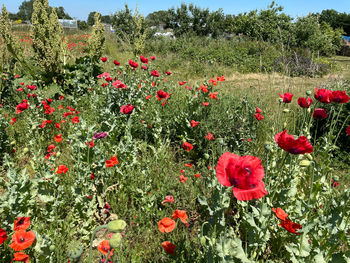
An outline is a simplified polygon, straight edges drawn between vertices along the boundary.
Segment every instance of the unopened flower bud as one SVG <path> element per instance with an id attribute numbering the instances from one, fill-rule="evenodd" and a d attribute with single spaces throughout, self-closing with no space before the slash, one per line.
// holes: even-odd
<path id="1" fill-rule="evenodd" d="M 119 233 L 115 233 L 117 234 L 114 234 L 111 238 L 109 242 L 110 247 L 113 248 L 118 248 L 120 245 L 122 241 L 122 235 Z"/>
<path id="2" fill-rule="evenodd" d="M 285 109 L 284 108 L 283 113 L 289 113 L 289 109 Z"/>
<path id="3" fill-rule="evenodd" d="M 312 163 L 308 160 L 303 160 L 301 161 L 300 161 L 299 165 L 302 167 L 307 167 Z"/>
<path id="4" fill-rule="evenodd" d="M 307 96 L 309 96 L 313 93 L 309 90 L 307 90 L 306 93 Z"/>
<path id="5" fill-rule="evenodd" d="M 110 222 L 107 225 L 108 230 L 111 232 L 115 233 L 120 232 L 124 230 L 127 224 L 126 223 L 124 220 L 114 220 Z"/>

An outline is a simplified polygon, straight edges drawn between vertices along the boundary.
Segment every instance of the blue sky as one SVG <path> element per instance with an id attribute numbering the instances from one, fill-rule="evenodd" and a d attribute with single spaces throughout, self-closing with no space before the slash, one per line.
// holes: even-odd
<path id="1" fill-rule="evenodd" d="M 257 9 L 263 9 L 270 5 L 271 0 L 248 0 L 244 1 L 240 0 L 222 0 L 182 1 L 178 1 L 172 0 L 168 1 L 160 0 L 134 0 L 130 1 L 108 0 L 49 0 L 49 4 L 52 6 L 63 6 L 68 13 L 73 17 L 82 20 L 86 20 L 88 15 L 91 11 L 97 11 L 104 15 L 112 14 L 119 10 L 124 8 L 124 4 L 127 3 L 130 8 L 135 9 L 137 3 L 139 12 L 145 15 L 154 11 L 161 10 L 167 10 L 168 8 L 180 6 L 181 2 L 188 3 L 192 3 L 203 8 L 208 8 L 211 10 L 223 9 L 225 14 L 236 14 Z M 325 9 L 334 9 L 340 12 L 350 12 L 350 0 L 277 0 L 276 3 L 284 7 L 284 12 L 294 17 L 307 15 L 310 12 L 320 12 Z M 22 0 L 0 0 L 0 6 L 4 4 L 9 12 L 17 13 L 19 5 L 24 1 Z"/>

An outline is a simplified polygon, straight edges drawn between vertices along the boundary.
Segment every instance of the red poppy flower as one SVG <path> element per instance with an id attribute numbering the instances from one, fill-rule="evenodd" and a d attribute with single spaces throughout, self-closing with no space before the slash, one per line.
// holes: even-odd
<path id="1" fill-rule="evenodd" d="M 349 137 L 350 135 L 350 124 L 346 129 L 346 133 Z"/>
<path id="2" fill-rule="evenodd" d="M 191 119 L 190 125 L 191 123 L 191 127 L 193 127 L 193 128 L 199 125 L 199 122 L 192 120 Z"/>
<path id="3" fill-rule="evenodd" d="M 258 107 L 256 107 L 256 113 L 261 113 L 263 111 Z"/>
<path id="4" fill-rule="evenodd" d="M 61 174 L 64 173 L 65 174 L 68 170 L 68 168 L 64 165 L 59 165 L 56 171 L 57 174 Z"/>
<path id="5" fill-rule="evenodd" d="M 309 153 L 313 152 L 313 147 L 305 136 L 301 136 L 297 139 L 295 140 L 293 135 L 291 135 L 287 134 L 287 130 L 283 130 L 285 131 L 279 133 L 275 135 L 275 140 L 280 148 L 292 154 L 302 154 Z"/>
<path id="6" fill-rule="evenodd" d="M 101 61 L 104 62 L 108 61 L 107 60 L 107 57 L 101 57 Z"/>
<path id="7" fill-rule="evenodd" d="M 116 156 L 115 155 L 111 157 L 111 159 L 105 161 L 106 165 L 107 168 L 112 167 L 113 167 L 117 164 L 119 163 L 119 162 Z"/>
<path id="8" fill-rule="evenodd" d="M 338 186 L 339 184 L 336 180 L 332 179 L 331 184 L 333 188 L 334 186 L 334 188 Z"/>
<path id="9" fill-rule="evenodd" d="M 169 94 L 168 93 L 163 91 L 164 90 L 158 90 L 157 93 L 157 100 L 161 100 L 165 99 L 165 100 L 169 98 Z"/>
<path id="10" fill-rule="evenodd" d="M 193 145 L 187 142 L 185 142 L 185 144 L 184 142 L 182 146 L 183 148 L 183 149 L 189 152 L 190 151 L 193 149 Z"/>
<path id="11" fill-rule="evenodd" d="M 29 263 L 29 255 L 28 255 L 23 252 L 16 252 L 18 253 L 14 253 L 14 257 L 11 262 L 11 263 L 15 261 L 18 262 L 22 262 Z"/>
<path id="12" fill-rule="evenodd" d="M 151 98 L 151 95 L 148 95 L 144 98 L 147 100 Z"/>
<path id="13" fill-rule="evenodd" d="M 140 67 L 144 70 L 147 70 L 147 66 L 143 65 Z"/>
<path id="14" fill-rule="evenodd" d="M 25 249 L 31 246 L 35 239 L 35 235 L 34 231 L 31 231 L 27 232 L 24 230 L 18 230 L 12 235 L 12 239 L 13 243 L 10 244 L 10 247 L 16 251 L 20 251 Z"/>
<path id="15" fill-rule="evenodd" d="M 264 117 L 263 115 L 259 113 L 255 113 L 254 116 L 259 122 L 261 120 L 265 118 Z"/>
<path id="16" fill-rule="evenodd" d="M 159 77 L 159 72 L 157 70 L 153 70 L 152 72 L 151 70 L 151 75 L 155 77 Z"/>
<path id="17" fill-rule="evenodd" d="M 282 96 L 279 92 L 279 95 L 282 99 L 283 97 L 283 102 L 285 103 L 289 103 L 292 101 L 292 97 L 295 95 L 288 92 L 286 94 L 285 92 Z"/>
<path id="18" fill-rule="evenodd" d="M 71 119 L 72 123 L 74 123 L 75 124 L 80 122 L 79 117 L 80 116 L 76 116 Z"/>
<path id="19" fill-rule="evenodd" d="M 166 196 L 164 200 L 163 200 L 161 204 L 164 205 L 166 203 L 173 203 L 174 201 L 174 197 L 171 195 L 167 196 Z"/>
<path id="20" fill-rule="evenodd" d="M 188 179 L 188 178 L 181 174 L 179 178 L 180 182 L 184 184 Z"/>
<path id="21" fill-rule="evenodd" d="M 323 89 L 318 89 L 318 87 L 316 87 L 315 90 L 315 96 L 314 94 L 315 99 L 323 103 L 327 103 L 327 104 L 332 102 L 333 100 L 333 92 L 331 90 Z"/>
<path id="22" fill-rule="evenodd" d="M 111 248 L 109 244 L 109 240 L 103 240 L 97 247 L 97 248 L 102 254 L 107 255 L 109 251 Z M 115 249 L 112 249 L 112 252 L 111 250 L 110 256 L 114 255 L 113 254 L 113 251 Z"/>
<path id="23" fill-rule="evenodd" d="M 22 101 L 22 102 L 16 106 L 17 110 L 16 114 L 17 113 L 18 114 L 25 110 L 29 108 L 29 104 L 28 104 L 26 99 L 25 99 L 23 100 Z"/>
<path id="24" fill-rule="evenodd" d="M 89 148 L 91 148 L 95 146 L 94 142 L 92 139 L 90 142 L 86 142 L 86 145 L 89 145 Z"/>
<path id="25" fill-rule="evenodd" d="M 129 61 L 129 65 L 133 68 L 137 68 L 138 66 L 138 64 L 130 59 Z"/>
<path id="26" fill-rule="evenodd" d="M 297 103 L 298 101 L 298 105 L 303 108 L 309 108 L 313 100 L 311 98 L 307 98 L 299 97 Z"/>
<path id="27" fill-rule="evenodd" d="M 135 107 L 134 105 L 128 104 L 129 105 L 125 105 L 121 106 L 120 111 L 120 113 L 125 114 L 131 114 L 133 111 Z"/>
<path id="28" fill-rule="evenodd" d="M 345 91 L 334 91 L 332 92 L 333 98 L 333 102 L 340 103 L 347 103 L 350 99 L 350 98 L 346 93 Z"/>
<path id="29" fill-rule="evenodd" d="M 148 64 L 148 58 L 145 57 L 141 55 L 140 58 L 141 62 L 147 64 Z"/>
<path id="30" fill-rule="evenodd" d="M 175 251 L 176 247 L 175 245 L 168 241 L 164 241 L 163 243 L 162 241 L 162 246 L 167 254 L 170 254 L 175 255 Z"/>
<path id="31" fill-rule="evenodd" d="M 64 139 L 62 139 L 62 134 L 59 134 L 57 135 L 53 138 L 56 142 L 60 142 Z"/>
<path id="32" fill-rule="evenodd" d="M 6 241 L 8 237 L 7 234 L 4 229 L 0 228 L 0 245 Z"/>
<path id="33" fill-rule="evenodd" d="M 314 119 L 319 120 L 326 118 L 328 115 L 326 111 L 327 110 L 325 110 L 321 108 L 318 108 L 314 110 L 313 117 Z"/>
<path id="34" fill-rule="evenodd" d="M 175 219 L 179 218 L 182 222 L 186 224 L 188 223 L 187 221 L 188 217 L 186 211 L 184 210 L 180 210 L 176 209 L 173 213 L 172 218 Z"/>
<path id="35" fill-rule="evenodd" d="M 167 75 L 171 75 L 173 73 L 168 71 L 167 71 L 165 72 Z"/>
<path id="36" fill-rule="evenodd" d="M 288 232 L 298 235 L 300 235 L 300 233 L 296 233 L 297 229 L 302 229 L 302 226 L 299 224 L 295 223 L 290 220 L 286 218 L 285 220 L 281 220 L 281 223 L 279 225 L 286 229 Z"/>
<path id="37" fill-rule="evenodd" d="M 151 60 L 155 60 L 157 58 L 155 56 L 151 56 L 150 58 Z"/>
<path id="38" fill-rule="evenodd" d="M 166 217 L 165 217 L 158 222 L 158 226 L 159 230 L 163 233 L 167 233 L 171 232 L 175 229 L 176 225 L 176 222 L 170 218 Z"/>
<path id="39" fill-rule="evenodd" d="M 275 213 L 276 217 L 282 220 L 284 220 L 288 217 L 288 213 L 287 215 L 284 210 L 278 207 L 279 208 L 274 209 L 276 208 L 272 208 L 272 211 Z"/>
<path id="40" fill-rule="evenodd" d="M 184 164 L 185 168 L 186 167 L 192 168 L 193 164 L 191 163 L 187 164 Z"/>
<path id="41" fill-rule="evenodd" d="M 211 93 L 210 91 L 209 95 L 209 99 L 210 98 L 217 100 L 217 98 L 218 92 Z"/>
<path id="42" fill-rule="evenodd" d="M 127 89 L 127 85 L 122 82 L 123 81 L 117 80 L 113 82 L 112 85 L 116 88 Z"/>
<path id="43" fill-rule="evenodd" d="M 207 106 L 209 106 L 209 103 L 207 102 L 202 102 L 202 105 Z"/>
<path id="44" fill-rule="evenodd" d="M 55 124 L 56 128 L 61 129 L 61 127 L 60 123 L 57 123 Z"/>
<path id="45" fill-rule="evenodd" d="M 224 186 L 228 187 L 233 186 L 233 193 L 235 197 L 239 200 L 244 201 L 248 201 L 254 199 L 259 199 L 269 193 L 265 190 L 265 186 L 262 180 L 265 175 L 263 166 L 261 164 L 261 160 L 254 156 L 247 155 L 241 157 L 235 154 L 229 152 L 225 152 L 219 159 L 216 170 L 216 175 L 219 182 Z"/>
<path id="46" fill-rule="evenodd" d="M 199 178 L 201 177 L 201 174 L 199 172 L 198 174 L 194 174 L 194 177 Z"/>
<path id="47" fill-rule="evenodd" d="M 29 228 L 30 224 L 30 217 L 17 217 L 17 220 L 15 220 L 14 225 L 14 231 L 23 230 L 27 230 L 25 229 Z"/>
<path id="48" fill-rule="evenodd" d="M 209 141 L 214 140 L 214 138 L 213 133 L 212 135 L 209 131 L 208 134 L 204 137 Z"/>
<path id="49" fill-rule="evenodd" d="M 11 125 L 13 125 L 16 121 L 17 118 L 15 117 L 11 119 L 10 124 Z"/>
<path id="50" fill-rule="evenodd" d="M 116 60 L 113 61 L 113 62 L 116 66 L 120 66 L 120 62 L 119 62 Z"/>

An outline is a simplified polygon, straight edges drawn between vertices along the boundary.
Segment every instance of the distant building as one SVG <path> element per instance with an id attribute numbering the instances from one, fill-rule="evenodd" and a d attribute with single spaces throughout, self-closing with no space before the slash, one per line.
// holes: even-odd
<path id="1" fill-rule="evenodd" d="M 115 31 L 111 24 L 103 23 L 101 24 L 105 27 L 105 31 L 108 33 L 114 33 Z"/>
<path id="2" fill-rule="evenodd" d="M 78 25 L 77 20 L 72 20 L 60 19 L 58 20 L 61 25 L 62 23 L 63 28 L 74 29 L 78 29 Z"/>

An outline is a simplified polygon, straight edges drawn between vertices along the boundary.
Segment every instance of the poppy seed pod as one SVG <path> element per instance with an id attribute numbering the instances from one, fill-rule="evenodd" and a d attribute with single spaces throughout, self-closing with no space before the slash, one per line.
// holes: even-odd
<path id="1" fill-rule="evenodd" d="M 126 223 L 124 220 L 114 220 L 110 222 L 107 225 L 108 230 L 111 232 L 115 233 L 120 232 L 124 230 L 127 224 Z"/>

